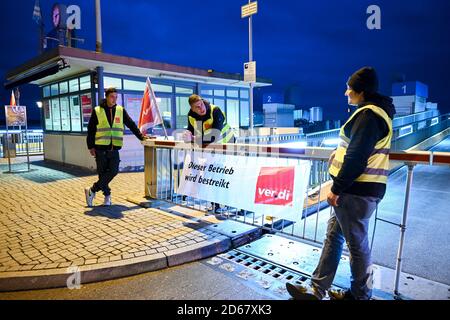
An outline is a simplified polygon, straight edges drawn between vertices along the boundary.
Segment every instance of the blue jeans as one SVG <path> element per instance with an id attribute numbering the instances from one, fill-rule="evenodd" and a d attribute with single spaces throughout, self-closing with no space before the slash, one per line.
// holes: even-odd
<path id="1" fill-rule="evenodd" d="M 381 199 L 373 197 L 365 197 L 342 193 L 338 200 L 339 207 L 334 207 L 329 220 L 326 237 L 319 262 L 311 278 L 311 283 L 319 292 L 323 297 L 332 284 L 341 258 L 344 241 L 346 241 L 350 254 L 351 282 L 351 293 L 357 299 L 370 299 L 372 295 L 372 282 L 371 261 L 368 234 L 368 230 L 370 218 Z"/>

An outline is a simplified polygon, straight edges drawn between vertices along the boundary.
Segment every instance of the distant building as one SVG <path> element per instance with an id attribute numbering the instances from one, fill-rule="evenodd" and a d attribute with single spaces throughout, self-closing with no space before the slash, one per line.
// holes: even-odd
<path id="1" fill-rule="evenodd" d="M 263 104 L 264 116 L 264 127 L 294 127 L 294 112 L 295 106 L 286 104 L 274 103 Z"/>
<path id="2" fill-rule="evenodd" d="M 323 112 L 322 107 L 313 107 L 311 108 L 310 109 L 310 122 L 318 122 L 323 121 Z"/>
<path id="3" fill-rule="evenodd" d="M 310 112 L 307 110 L 299 109 L 301 110 L 294 110 L 294 120 L 298 120 L 303 119 L 309 121 L 310 119 Z"/>
<path id="4" fill-rule="evenodd" d="M 339 120 L 335 120 L 333 121 L 334 123 L 334 128 L 337 129 L 341 127 L 341 121 Z"/>
<path id="5" fill-rule="evenodd" d="M 392 97 L 394 105 L 396 110 L 397 116 L 403 116 L 421 112 L 425 111 L 429 109 L 437 109 L 437 104 L 434 104 L 427 102 L 428 94 L 428 86 L 418 81 L 408 82 L 394 83 L 392 87 Z"/>
<path id="6" fill-rule="evenodd" d="M 426 106 L 426 110 L 437 110 L 438 108 L 438 103 L 427 102 Z"/>

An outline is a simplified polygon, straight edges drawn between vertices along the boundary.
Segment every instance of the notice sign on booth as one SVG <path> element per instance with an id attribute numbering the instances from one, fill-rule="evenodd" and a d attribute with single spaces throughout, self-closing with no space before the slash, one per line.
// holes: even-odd
<path id="1" fill-rule="evenodd" d="M 260 215 L 271 216 L 298 222 L 301 218 L 305 196 L 310 174 L 310 161 L 261 157 L 251 157 L 195 152 L 186 155 L 178 193 L 200 199 L 254 212 Z"/>
<path id="2" fill-rule="evenodd" d="M 6 122 L 7 126 L 26 126 L 26 106 L 16 106 L 6 105 L 5 108 Z"/>

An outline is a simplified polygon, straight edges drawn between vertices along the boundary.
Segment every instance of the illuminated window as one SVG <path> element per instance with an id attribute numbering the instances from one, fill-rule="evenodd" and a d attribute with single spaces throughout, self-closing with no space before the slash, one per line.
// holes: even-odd
<path id="1" fill-rule="evenodd" d="M 91 87 L 91 80 L 89 75 L 80 78 L 80 91 L 90 89 Z"/>
<path id="2" fill-rule="evenodd" d="M 122 89 L 122 82 L 120 78 L 106 77 L 105 75 L 104 80 L 104 86 L 105 90 L 107 88 L 113 87 L 119 90 Z"/>
<path id="3" fill-rule="evenodd" d="M 60 100 L 61 121 L 61 130 L 64 131 L 70 131 L 71 128 L 70 123 L 70 116 L 69 103 L 69 99 L 66 95 L 66 97 L 61 97 Z"/>
<path id="4" fill-rule="evenodd" d="M 71 119 L 71 123 L 72 131 L 79 132 L 81 131 L 81 111 L 80 100 L 78 95 L 75 95 L 70 97 L 70 103 Z"/>

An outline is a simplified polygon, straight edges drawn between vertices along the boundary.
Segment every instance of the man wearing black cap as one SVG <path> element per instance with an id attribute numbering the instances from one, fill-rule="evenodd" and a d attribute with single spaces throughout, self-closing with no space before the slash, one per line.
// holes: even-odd
<path id="1" fill-rule="evenodd" d="M 375 70 L 370 67 L 364 67 L 356 72 L 349 78 L 345 94 L 348 98 L 348 104 L 359 107 L 340 130 L 340 143 L 335 153 L 330 160 L 329 172 L 334 181 L 330 192 L 327 197 L 328 202 L 334 209 L 328 222 L 327 233 L 318 265 L 312 276 L 310 284 L 304 285 L 296 285 L 287 283 L 287 290 L 295 299 L 323 299 L 328 291 L 329 298 L 338 300 L 351 299 L 357 299 L 366 300 L 371 298 L 372 292 L 372 280 L 371 261 L 368 237 L 369 220 L 386 191 L 386 186 L 389 169 L 389 153 L 392 136 L 392 121 L 395 111 L 391 98 L 383 96 L 377 92 L 378 88 L 378 80 Z M 347 290 L 330 290 L 341 256 L 344 242 L 346 242 L 350 253 L 351 281 L 351 288 Z"/>

